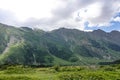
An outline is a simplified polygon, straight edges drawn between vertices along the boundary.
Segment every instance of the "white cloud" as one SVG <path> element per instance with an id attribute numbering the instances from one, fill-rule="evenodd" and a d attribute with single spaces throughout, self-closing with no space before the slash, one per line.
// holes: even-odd
<path id="1" fill-rule="evenodd" d="M 84 8 L 80 10 L 80 14 L 79 15 L 82 21 L 83 19 L 84 22 L 88 22 L 89 23 L 88 26 L 90 27 L 94 27 L 98 26 L 96 27 L 106 26 L 110 26 L 111 24 L 110 23 L 112 19 L 115 15 L 118 11 L 119 13 L 118 8 L 120 8 L 119 4 L 120 6 L 120 1 L 116 0 L 117 1 L 109 0 L 109 3 L 108 0 L 104 1 L 100 0 L 102 1 L 98 0 L 98 2 L 92 4 L 87 6 L 87 7 Z"/>
<path id="2" fill-rule="evenodd" d="M 19 22 L 18 24 L 17 19 L 15 15 L 13 15 L 15 14 L 10 11 L 2 9 L 0 9 L 0 22 L 6 24 L 10 25 L 14 25 L 18 26 Z"/>
<path id="3" fill-rule="evenodd" d="M 117 17 L 113 19 L 113 21 L 120 22 L 120 17 Z"/>
<path id="4" fill-rule="evenodd" d="M 3 10 L 1 10 L 0 11 L 0 13 L 4 12 L 4 10 L 6 11 L 8 11 L 4 13 L 7 13 L 9 14 L 1 15 L 0 16 L 5 18 L 4 20 L 0 19 L 0 22 L 6 23 L 11 25 L 35 27 L 37 27 L 44 30 L 51 30 L 56 29 L 62 27 L 70 28 L 74 28 L 82 30 L 86 30 L 84 25 L 87 21 L 89 23 L 88 26 L 89 27 L 94 27 L 109 26 L 111 21 L 113 20 L 115 21 L 119 21 L 119 18 L 117 18 L 113 19 L 116 14 L 116 13 L 120 12 L 120 0 L 0 0 L 0 9 L 1 9 L 3 9 Z M 10 10 L 10 15 L 9 13 Z M 11 13 L 12 11 L 12 15 Z M 3 16 L 7 16 L 5 17 Z M 9 15 L 9 19 L 8 17 Z M 10 17 L 11 16 L 13 17 Z"/>
<path id="5" fill-rule="evenodd" d="M 9 10 L 13 12 L 15 14 L 19 21 L 24 21 L 32 17 L 38 19 L 46 17 L 50 17 L 53 15 L 49 12 L 51 12 L 51 9 L 53 9 L 57 3 L 55 0 L 0 0 L 0 8 L 7 10 Z"/>
<path id="6" fill-rule="evenodd" d="M 78 12 L 80 12 L 79 16 L 81 16 L 81 18 L 87 19 L 92 18 L 96 18 L 100 16 L 101 14 L 101 10 L 102 6 L 101 5 L 103 4 L 98 3 L 94 3 L 90 5 L 89 5 L 84 8 L 80 9 L 80 11 Z"/>

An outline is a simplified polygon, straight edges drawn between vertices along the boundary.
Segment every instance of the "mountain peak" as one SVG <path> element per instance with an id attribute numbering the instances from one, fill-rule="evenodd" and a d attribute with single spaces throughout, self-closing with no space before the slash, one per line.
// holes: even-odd
<path id="1" fill-rule="evenodd" d="M 114 30 L 109 33 L 113 34 L 117 34 L 120 33 L 119 31 L 115 30 Z"/>
<path id="2" fill-rule="evenodd" d="M 21 27 L 21 29 L 28 30 L 32 31 L 32 28 L 26 27 Z"/>
<path id="3" fill-rule="evenodd" d="M 96 29 L 98 30 L 94 30 L 93 32 L 102 33 L 106 33 L 106 32 L 100 29 Z"/>
<path id="4" fill-rule="evenodd" d="M 92 33 L 95 35 L 98 35 L 102 37 L 103 36 L 107 35 L 108 34 L 104 31 L 100 29 L 96 30 L 95 29 Z"/>

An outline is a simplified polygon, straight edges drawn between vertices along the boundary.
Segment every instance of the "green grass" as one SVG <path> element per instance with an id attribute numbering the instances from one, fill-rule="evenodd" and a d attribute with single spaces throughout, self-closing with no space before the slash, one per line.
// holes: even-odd
<path id="1" fill-rule="evenodd" d="M 50 70 L 48 69 L 50 68 L 32 68 L 28 67 L 26 68 L 19 66 L 12 66 L 8 67 L 6 69 L 2 69 L 0 72 L 0 80 L 55 80 L 56 76 L 55 73 Z"/>
<path id="2" fill-rule="evenodd" d="M 19 66 L 1 66 L 0 71 L 0 80 L 120 80 L 120 65 L 113 65 L 109 66 L 61 66 L 63 67 L 57 66 L 46 68 L 35 68 Z"/>

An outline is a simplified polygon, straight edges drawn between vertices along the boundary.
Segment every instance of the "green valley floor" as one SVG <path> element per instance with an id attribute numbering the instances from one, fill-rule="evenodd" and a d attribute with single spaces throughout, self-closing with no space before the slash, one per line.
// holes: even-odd
<path id="1" fill-rule="evenodd" d="M 56 65 L 56 66 L 44 68 L 40 68 L 26 67 L 24 65 L 24 67 L 20 65 L 18 67 L 18 65 L 16 66 L 0 66 L 0 80 L 120 80 L 120 65 L 116 65 L 104 66 L 63 66 L 61 67 Z"/>

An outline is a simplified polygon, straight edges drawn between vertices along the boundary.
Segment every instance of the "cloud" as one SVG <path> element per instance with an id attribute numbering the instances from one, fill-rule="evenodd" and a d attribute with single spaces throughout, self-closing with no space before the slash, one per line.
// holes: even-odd
<path id="1" fill-rule="evenodd" d="M 5 24 L 10 25 L 19 26 L 20 24 L 20 22 L 18 22 L 16 16 L 14 15 L 15 14 L 10 11 L 1 9 L 0 10 L 0 22 Z"/>
<path id="2" fill-rule="evenodd" d="M 97 27 L 105 26 L 109 26 L 112 18 L 114 17 L 117 12 L 119 12 L 118 9 L 119 7 L 120 9 L 120 1 L 116 0 L 117 1 L 111 0 L 103 0 L 105 1 L 101 0 L 97 0 L 99 1 L 95 3 L 91 3 L 93 4 L 87 6 L 87 7 L 84 8 L 84 10 L 88 10 L 87 11 L 81 14 L 80 13 L 80 17 L 82 17 L 82 21 L 83 19 L 85 23 L 86 21 L 89 22 L 89 25 L 87 26 L 92 27 L 96 26 L 94 27 L 99 26 Z"/>
<path id="3" fill-rule="evenodd" d="M 31 18 L 27 20 L 27 21 L 22 24 L 22 25 L 36 27 L 36 26 L 41 29 L 47 30 L 51 30 L 62 27 L 71 28 L 75 28 L 79 29 L 84 30 L 84 24 L 80 24 L 83 22 L 77 22 L 76 16 L 77 18 L 78 14 L 78 13 L 76 14 L 76 11 L 82 7 L 84 7 L 84 6 L 89 4 L 93 2 L 93 0 L 88 1 L 86 0 L 77 0 L 79 1 L 75 0 L 77 1 L 72 0 L 68 0 L 64 1 L 64 0 L 56 7 L 58 8 L 55 8 L 51 11 L 52 15 L 53 16 L 49 18 L 35 19 L 32 18 L 31 20 Z M 75 13 L 76 15 L 74 16 Z"/>
<path id="4" fill-rule="evenodd" d="M 118 22 L 120 22 L 120 17 L 117 17 L 113 19 L 113 21 Z"/>
<path id="5" fill-rule="evenodd" d="M 9 18 L 5 20 L 1 18 L 0 20 L 3 20 L 3 22 L 12 21 L 8 23 L 11 24 L 22 26 L 36 27 L 45 30 L 51 30 L 56 29 L 61 27 L 70 28 L 74 28 L 82 30 L 85 30 L 85 24 L 87 21 L 88 25 L 86 26 L 91 27 L 97 27 L 108 26 L 112 24 L 110 22 L 114 20 L 114 21 L 118 21 L 120 19 L 116 19 L 115 17 L 117 13 L 120 13 L 120 0 L 55 0 L 56 2 L 54 8 L 49 9 L 50 16 L 49 17 L 46 15 L 46 17 L 38 18 L 36 18 L 37 16 L 36 17 L 32 16 L 28 18 L 24 21 L 23 22 L 19 22 L 17 18 L 12 14 L 11 13 L 9 14 L 1 15 L 0 16 L 7 16 L 4 18 L 8 17 Z M 41 7 L 39 11 L 38 9 L 39 14 L 45 11 L 46 9 L 44 5 L 42 9 Z M 32 7 L 35 8 L 36 13 L 37 11 L 37 7 Z M 9 12 L 8 12 L 0 11 L 4 13 L 9 13 Z M 36 14 L 32 14 L 30 15 L 34 15 Z M 47 3 L 45 0 L 44 4 L 45 2 Z M 10 15 L 11 15 L 13 16 L 11 17 Z M 47 14 L 48 13 L 44 13 L 46 14 Z M 47 6 L 47 4 L 45 5 Z M 30 8 L 32 8 L 31 6 Z M 42 16 L 41 14 L 40 16 Z"/>
<path id="6" fill-rule="evenodd" d="M 117 13 L 119 12 L 120 5 L 120 1 L 118 0 L 114 1 L 116 0 L 88 0 L 90 1 L 86 0 L 62 0 L 61 4 L 56 8 L 52 10 L 52 15 L 54 15 L 50 18 L 45 18 L 37 20 L 25 21 L 28 22 L 24 24 L 30 24 L 30 25 L 39 27 L 41 29 L 47 30 L 51 30 L 57 28 L 63 27 L 70 28 L 76 28 L 82 30 L 86 29 L 85 28 L 84 24 L 87 22 L 89 23 L 88 26 L 89 27 L 94 27 L 109 26 L 112 19 L 116 14 Z"/>

